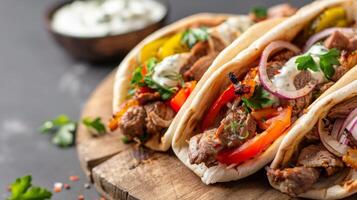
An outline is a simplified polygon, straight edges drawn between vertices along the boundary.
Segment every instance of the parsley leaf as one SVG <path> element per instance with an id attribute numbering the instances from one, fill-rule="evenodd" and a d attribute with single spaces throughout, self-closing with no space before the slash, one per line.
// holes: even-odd
<path id="1" fill-rule="evenodd" d="M 175 92 L 175 88 L 167 88 L 154 81 L 151 77 L 147 76 L 144 79 L 144 81 L 147 85 L 149 88 L 154 89 L 160 93 L 162 99 L 165 100 L 169 99 Z"/>
<path id="2" fill-rule="evenodd" d="M 195 28 L 187 29 L 183 34 L 183 36 L 181 42 L 185 44 L 187 44 L 188 47 L 191 48 L 198 42 L 200 41 L 204 41 L 208 40 L 208 35 L 207 28 L 205 27 L 201 27 L 199 28 Z"/>
<path id="3" fill-rule="evenodd" d="M 299 56 L 295 61 L 295 62 L 297 65 L 298 70 L 305 70 L 310 69 L 315 72 L 319 70 L 318 66 L 315 62 L 310 54 L 306 54 L 308 55 Z"/>
<path id="4" fill-rule="evenodd" d="M 83 119 L 82 122 L 92 134 L 96 136 L 103 135 L 106 131 L 105 125 L 102 122 L 100 117 L 94 118 L 96 119 L 92 119 L 89 117 L 87 117 Z"/>
<path id="5" fill-rule="evenodd" d="M 64 147 L 68 147 L 74 144 L 74 136 L 76 129 L 76 122 L 72 122 L 70 118 L 68 116 L 64 115 L 59 115 L 58 117 L 52 120 L 45 121 L 42 125 L 41 124 L 40 131 L 41 133 L 54 134 L 53 138 L 52 139 L 52 143 L 58 145 L 56 146 Z"/>
<path id="6" fill-rule="evenodd" d="M 242 98 L 243 103 L 245 107 L 246 111 L 250 112 L 250 109 L 261 109 L 266 106 L 272 105 L 274 102 L 275 101 L 269 98 L 270 94 L 266 90 L 265 91 L 261 85 L 257 86 L 256 86 L 252 97 L 248 99 L 246 98 Z"/>
<path id="7" fill-rule="evenodd" d="M 320 56 L 320 67 L 326 77 L 326 78 L 331 79 L 335 72 L 334 65 L 339 65 L 340 63 L 338 59 L 340 56 L 340 51 L 334 48 L 332 49 L 331 49 L 326 53 Z"/>
<path id="8" fill-rule="evenodd" d="M 268 12 L 267 8 L 263 7 L 253 7 L 250 11 L 250 13 L 254 14 L 257 18 L 266 18 L 268 14 Z"/>
<path id="9" fill-rule="evenodd" d="M 50 199 L 52 195 L 47 189 L 33 186 L 31 185 L 32 177 L 30 176 L 23 176 L 25 177 L 17 178 L 15 182 L 10 185 L 11 193 L 10 197 L 7 198 L 7 200 L 41 200 Z"/>
<path id="10" fill-rule="evenodd" d="M 68 147 L 74 144 L 74 134 L 76 130 L 76 123 L 75 123 L 72 122 L 60 127 L 52 139 L 52 143 L 55 144 L 60 147 Z"/>
<path id="11" fill-rule="evenodd" d="M 154 67 L 156 66 L 157 62 L 158 62 L 156 58 L 153 57 L 148 60 L 146 65 L 148 70 L 148 75 L 151 75 L 154 71 Z"/>
<path id="12" fill-rule="evenodd" d="M 141 82 L 143 78 L 142 71 L 143 67 L 142 66 L 138 66 L 133 73 L 132 80 L 131 78 L 131 83 L 132 85 L 139 84 L 141 83 L 139 82 Z"/>

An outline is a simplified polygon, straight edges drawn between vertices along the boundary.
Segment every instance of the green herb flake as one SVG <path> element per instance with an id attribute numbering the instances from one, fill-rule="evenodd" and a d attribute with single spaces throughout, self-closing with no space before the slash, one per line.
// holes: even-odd
<path id="1" fill-rule="evenodd" d="M 154 68 L 158 62 L 156 58 L 153 57 L 149 59 L 148 60 L 146 64 L 148 71 L 148 75 L 150 75 L 154 73 Z"/>
<path id="2" fill-rule="evenodd" d="M 76 129 L 76 123 L 70 123 L 60 127 L 52 139 L 52 143 L 60 147 L 64 147 L 65 148 L 70 146 L 74 144 L 74 136 Z"/>
<path id="3" fill-rule="evenodd" d="M 324 74 L 326 78 L 331 79 L 333 76 L 335 72 L 334 66 L 336 65 L 340 65 L 339 59 L 340 55 L 340 51 L 334 48 L 332 49 L 331 49 L 326 53 L 320 56 L 320 67 Z"/>
<path id="4" fill-rule="evenodd" d="M 10 189 L 11 193 L 7 200 L 43 200 L 50 199 L 52 195 L 46 188 L 36 187 L 38 186 L 32 186 L 32 177 L 28 175 L 20 178 L 17 178 L 15 182 L 10 185 Z"/>
<path id="5" fill-rule="evenodd" d="M 127 136 L 123 136 L 121 139 L 124 144 L 129 144 L 133 142 L 133 140 L 130 140 Z"/>
<path id="6" fill-rule="evenodd" d="M 106 129 L 105 126 L 101 120 L 100 116 L 94 119 L 89 118 L 91 117 L 87 117 L 83 119 L 82 122 L 90 132 L 91 133 L 95 136 L 97 136 L 102 135 L 106 133 Z"/>
<path id="7" fill-rule="evenodd" d="M 64 115 L 59 115 L 59 116 L 52 120 L 45 121 L 41 126 L 40 129 L 39 127 L 41 133 L 46 133 L 51 134 L 53 135 L 52 142 L 54 144 L 61 147 L 68 147 L 74 144 L 74 136 L 76 129 L 76 122 L 71 121 L 71 120 L 68 116 Z"/>
<path id="8" fill-rule="evenodd" d="M 253 7 L 250 11 L 250 13 L 254 14 L 257 18 L 266 18 L 268 14 L 268 12 L 267 8 L 263 7 Z"/>
<path id="9" fill-rule="evenodd" d="M 193 28 L 187 29 L 184 33 L 181 41 L 182 43 L 187 45 L 190 49 L 191 48 L 197 43 L 200 41 L 207 41 L 208 39 L 208 35 L 209 35 L 206 27 L 202 27 L 198 28 Z"/>
<path id="10" fill-rule="evenodd" d="M 142 83 L 143 78 L 142 71 L 143 67 L 142 66 L 138 66 L 133 73 L 132 80 L 131 78 L 131 83 L 132 85 L 139 84 L 141 81 Z"/>
<path id="11" fill-rule="evenodd" d="M 175 88 L 167 88 L 154 81 L 151 77 L 146 76 L 144 79 L 145 84 L 149 87 L 149 88 L 154 89 L 160 93 L 162 99 L 165 100 L 169 99 L 175 92 L 176 91 Z"/>
<path id="12" fill-rule="evenodd" d="M 264 88 L 260 85 L 258 86 L 256 86 L 252 97 L 248 99 L 246 98 L 242 98 L 243 103 L 243 107 L 245 106 L 246 113 L 247 112 L 251 112 L 251 109 L 261 109 L 266 106 L 272 105 L 274 102 L 274 100 L 270 99 L 270 93 L 263 89 Z"/>
<path id="13" fill-rule="evenodd" d="M 296 60 L 295 62 L 297 65 L 297 69 L 300 70 L 305 70 L 310 69 L 315 72 L 319 70 L 318 66 L 315 62 L 310 54 L 306 54 L 308 55 L 299 56 Z"/>

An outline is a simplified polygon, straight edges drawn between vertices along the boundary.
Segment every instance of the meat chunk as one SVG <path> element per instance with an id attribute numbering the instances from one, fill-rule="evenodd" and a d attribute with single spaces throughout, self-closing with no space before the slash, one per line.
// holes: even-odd
<path id="1" fill-rule="evenodd" d="M 183 74 L 188 70 L 189 70 L 194 63 L 202 57 L 208 54 L 209 52 L 209 44 L 206 40 L 206 42 L 199 42 L 194 45 L 190 51 L 189 56 L 189 58 L 185 65 L 180 69 L 180 73 Z"/>
<path id="2" fill-rule="evenodd" d="M 320 174 L 319 170 L 314 168 L 298 167 L 294 167 L 294 168 L 276 169 L 276 170 L 268 168 L 267 170 L 267 174 L 269 181 L 275 185 L 279 185 L 279 190 L 291 196 L 296 196 L 307 191 L 318 179 L 320 175 Z"/>
<path id="3" fill-rule="evenodd" d="M 202 57 L 195 62 L 189 70 L 185 72 L 184 77 L 185 80 L 200 80 L 201 78 L 208 69 L 218 54 L 213 54 L 213 53 Z"/>
<path id="4" fill-rule="evenodd" d="M 331 36 L 326 39 L 324 43 L 324 47 L 325 46 L 330 49 L 332 48 L 336 48 L 341 50 L 346 49 L 348 48 L 349 44 L 349 38 L 339 31 L 335 31 L 335 32 L 331 34 Z"/>
<path id="5" fill-rule="evenodd" d="M 352 52 L 353 51 L 357 50 L 357 36 L 350 38 L 339 31 L 335 31 L 335 32 L 331 34 L 331 36 L 326 39 L 324 43 L 324 45 L 328 48 L 336 48 L 342 50 L 347 50 Z"/>
<path id="6" fill-rule="evenodd" d="M 169 106 L 162 102 L 158 101 L 157 102 L 153 102 L 148 104 L 144 106 L 146 113 L 147 113 L 145 121 L 146 123 L 146 132 L 152 135 L 158 134 L 162 134 L 170 125 L 175 115 L 175 113 Z"/>
<path id="7" fill-rule="evenodd" d="M 332 175 L 338 170 L 344 166 L 341 160 L 339 159 L 322 146 L 320 145 L 310 145 L 301 150 L 300 154 L 298 158 L 297 165 L 306 167 L 317 168 L 323 168 L 326 172 L 327 175 Z"/>
<path id="8" fill-rule="evenodd" d="M 215 133 L 218 129 L 212 129 L 205 131 L 206 132 L 194 136 L 190 139 L 189 144 L 189 150 L 188 154 L 190 163 L 193 164 L 198 164 L 203 163 L 208 167 L 215 165 L 217 161 L 216 160 L 216 156 L 217 152 L 221 149 L 219 139 L 218 141 L 215 137 Z"/>
<path id="9" fill-rule="evenodd" d="M 302 97 L 296 99 L 288 100 L 284 99 L 280 99 L 281 105 L 286 106 L 288 105 L 292 107 L 292 113 L 293 121 L 294 121 L 300 116 L 303 114 L 303 110 L 308 107 L 311 103 L 313 99 L 313 96 L 311 92 L 306 95 Z"/>
<path id="10" fill-rule="evenodd" d="M 239 108 L 237 109 L 229 110 L 227 115 L 226 116 L 221 122 L 220 130 L 221 129 L 222 129 L 219 134 L 219 138 L 221 142 L 223 147 L 227 148 L 231 148 L 240 146 L 241 145 L 247 140 L 255 135 L 256 131 L 257 124 L 256 122 L 250 114 L 246 113 L 243 109 L 244 108 Z"/>
<path id="11" fill-rule="evenodd" d="M 284 62 L 282 61 L 270 61 L 272 62 L 268 62 L 267 67 L 267 74 L 270 79 L 272 79 L 275 75 L 280 73 L 280 69 L 284 66 Z"/>
<path id="12" fill-rule="evenodd" d="M 299 74 L 295 76 L 294 80 L 294 84 L 296 88 L 296 89 L 300 89 L 306 86 L 312 79 L 312 77 L 310 72 L 306 70 L 304 70 L 299 73 Z"/>
<path id="13" fill-rule="evenodd" d="M 123 134 L 128 137 L 129 141 L 136 137 L 140 137 L 145 131 L 145 122 L 146 114 L 145 109 L 141 106 L 135 106 L 130 108 L 129 108 L 127 112 L 122 116 L 120 121 L 119 123 L 119 127 L 122 133 Z"/>
<path id="14" fill-rule="evenodd" d="M 350 37 L 348 49 L 350 51 L 356 51 L 357 49 L 357 36 L 355 36 L 351 38 Z"/>
<path id="15" fill-rule="evenodd" d="M 139 101 L 140 105 L 143 105 L 149 102 L 156 101 L 161 99 L 161 97 L 160 93 L 156 92 L 150 93 L 152 92 L 147 92 L 145 93 L 137 93 L 135 94 L 135 98 Z"/>
<path id="16" fill-rule="evenodd" d="M 269 18 L 282 17 L 288 17 L 294 15 L 296 13 L 297 9 L 286 3 L 284 4 L 280 4 L 269 8 L 268 11 L 268 16 Z"/>
<path id="17" fill-rule="evenodd" d="M 351 111 L 356 108 L 357 108 L 357 97 L 353 97 L 336 105 L 332 108 L 330 110 L 328 114 L 328 117 L 333 118 L 346 118 Z"/>

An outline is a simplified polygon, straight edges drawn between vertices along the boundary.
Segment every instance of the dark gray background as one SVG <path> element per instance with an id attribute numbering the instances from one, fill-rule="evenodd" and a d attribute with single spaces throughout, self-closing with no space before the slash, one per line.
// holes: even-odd
<path id="1" fill-rule="evenodd" d="M 82 185 L 87 181 L 80 169 L 75 148 L 65 149 L 60 149 L 50 143 L 50 137 L 38 133 L 37 129 L 43 120 L 49 119 L 63 113 L 77 119 L 84 103 L 89 94 L 104 77 L 113 69 L 116 65 L 93 65 L 72 59 L 59 48 L 51 39 L 44 29 L 43 15 L 45 8 L 52 4 L 55 0 L 0 0 L 0 124 L 0 199 L 4 199 L 7 195 L 6 188 L 16 177 L 32 174 L 34 183 L 52 189 L 54 182 L 68 182 L 69 175 L 77 175 L 81 176 L 81 181 L 73 185 L 72 189 L 58 194 L 54 194 L 53 199 L 77 199 L 77 195 L 84 192 L 86 199 L 99 199 L 94 189 L 85 190 Z M 265 1 L 261 0 L 171 0 L 171 11 L 169 17 L 169 22 L 197 12 L 216 12 L 247 13 L 250 7 L 259 5 L 264 6 L 269 6 L 277 3 L 288 2 L 296 6 L 300 6 L 311 1 L 305 0 L 284 1 L 280 0 Z"/>

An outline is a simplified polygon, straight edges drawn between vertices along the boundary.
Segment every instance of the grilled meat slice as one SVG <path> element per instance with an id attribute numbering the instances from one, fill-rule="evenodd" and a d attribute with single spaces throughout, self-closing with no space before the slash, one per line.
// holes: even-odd
<path id="1" fill-rule="evenodd" d="M 218 135 L 219 139 L 221 142 L 223 147 L 228 148 L 232 148 L 237 147 L 243 144 L 247 140 L 251 138 L 255 135 L 257 126 L 256 122 L 250 114 L 246 112 L 240 107 L 236 109 L 230 109 L 227 114 L 225 118 L 221 121 L 221 125 L 219 129 L 221 129 Z"/>
<path id="2" fill-rule="evenodd" d="M 330 110 L 328 114 L 328 117 L 331 118 L 346 118 L 350 112 L 357 107 L 357 97 L 353 97 L 336 105 L 332 108 Z"/>
<path id="3" fill-rule="evenodd" d="M 146 105 L 144 107 L 147 114 L 145 119 L 146 125 L 146 132 L 152 135 L 158 134 L 162 134 L 170 125 L 175 115 L 175 113 L 169 106 L 162 102 L 158 101 L 157 102 L 153 102 Z"/>
<path id="4" fill-rule="evenodd" d="M 161 97 L 160 93 L 156 92 L 148 92 L 144 93 L 137 93 L 135 94 L 135 98 L 139 101 L 140 105 L 143 105 L 149 102 L 156 101 L 157 101 L 161 99 Z"/>
<path id="5" fill-rule="evenodd" d="M 119 128 L 124 135 L 128 137 L 129 141 L 134 139 L 132 138 L 139 137 L 145 132 L 145 122 L 146 114 L 145 109 L 141 106 L 135 106 L 130 108 L 129 108 L 127 112 L 122 116 L 120 121 L 119 124 Z"/>
<path id="6" fill-rule="evenodd" d="M 215 134 L 217 130 L 218 129 L 212 129 L 205 131 L 206 132 L 194 136 L 190 139 L 189 144 L 189 150 L 188 154 L 190 163 L 193 164 L 198 164 L 203 163 L 208 167 L 215 165 L 217 163 L 216 158 L 215 159 L 217 153 L 221 148 L 219 140 L 215 138 Z"/>
<path id="7" fill-rule="evenodd" d="M 293 167 L 295 168 L 276 169 L 276 170 L 269 168 L 267 168 L 267 174 L 269 181 L 273 183 L 274 185 L 278 185 L 279 186 L 279 190 L 291 196 L 296 196 L 307 191 L 308 189 L 312 187 L 313 184 L 318 180 L 320 173 L 319 169 L 303 167 Z"/>
<path id="8" fill-rule="evenodd" d="M 337 171 L 344 166 L 342 161 L 331 153 L 321 145 L 310 145 L 301 150 L 300 154 L 298 158 L 297 165 L 306 167 L 319 168 L 323 168 L 326 173 L 329 176 L 333 175 Z"/>

